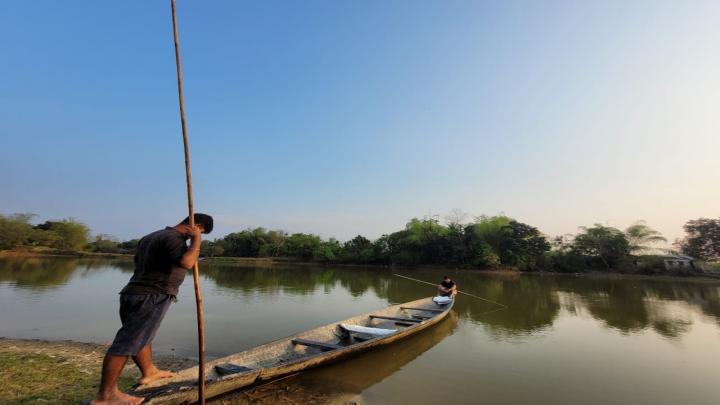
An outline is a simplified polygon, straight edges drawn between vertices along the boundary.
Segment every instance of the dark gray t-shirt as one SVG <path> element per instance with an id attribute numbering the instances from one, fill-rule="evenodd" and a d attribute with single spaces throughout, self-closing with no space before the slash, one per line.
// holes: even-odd
<path id="1" fill-rule="evenodd" d="M 186 237 L 171 226 L 164 229 L 148 234 L 139 241 L 134 261 L 135 265 L 134 274 L 127 285 L 122 289 L 121 294 L 168 294 L 176 296 L 179 288 L 183 281 L 187 270 L 180 266 L 180 261 L 187 250 Z"/>

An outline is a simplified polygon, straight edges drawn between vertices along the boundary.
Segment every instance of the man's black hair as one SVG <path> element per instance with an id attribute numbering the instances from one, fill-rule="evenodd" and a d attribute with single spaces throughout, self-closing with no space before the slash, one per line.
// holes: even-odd
<path id="1" fill-rule="evenodd" d="M 212 216 L 206 214 L 200 213 L 194 213 L 194 221 L 196 225 L 202 225 L 204 230 L 203 233 L 208 234 L 213 230 L 213 224 L 214 224 Z M 186 224 L 190 223 L 188 215 L 181 223 Z"/>
<path id="2" fill-rule="evenodd" d="M 450 279 L 452 278 L 446 275 L 442 278 L 445 279 Z"/>

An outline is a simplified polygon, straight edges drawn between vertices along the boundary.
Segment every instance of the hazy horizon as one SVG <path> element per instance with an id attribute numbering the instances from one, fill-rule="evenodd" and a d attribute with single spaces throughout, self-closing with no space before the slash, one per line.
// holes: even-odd
<path id="1" fill-rule="evenodd" d="M 251 3 L 178 1 L 178 11 L 196 210 L 214 215 L 217 229 L 209 238 L 255 226 L 348 239 L 358 234 L 372 238 L 401 229 L 411 217 L 444 216 L 457 207 L 471 216 L 505 214 L 553 236 L 577 233 L 578 227 L 598 223 L 623 228 L 640 219 L 672 241 L 683 236 L 682 224 L 691 219 L 719 217 L 720 83 L 720 3 L 709 1 L 675 2 L 641 1 L 626 3 L 431 1 L 290 3 L 277 1 Z M 40 220 L 76 217 L 97 232 L 131 240 L 184 217 L 187 211 L 169 3 L 137 1 L 118 3 L 37 1 L 9 3 L 0 17 L 3 89 L 0 93 L 0 188 L 0 214 L 34 212 Z"/>

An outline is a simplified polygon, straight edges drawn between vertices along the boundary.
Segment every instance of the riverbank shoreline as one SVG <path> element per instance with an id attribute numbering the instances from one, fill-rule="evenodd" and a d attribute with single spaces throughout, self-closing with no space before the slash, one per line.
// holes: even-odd
<path id="1" fill-rule="evenodd" d="M 321 263 L 309 261 L 298 261 L 291 258 L 261 258 L 218 257 L 204 259 L 203 262 L 210 263 L 216 262 L 234 264 L 245 267 L 267 267 L 280 266 L 299 267 L 318 266 L 380 270 L 385 270 L 395 272 L 435 271 L 439 272 L 454 271 L 505 276 L 531 275 L 538 276 L 563 276 L 576 277 L 629 279 L 675 281 L 695 281 L 720 282 L 720 273 L 689 273 L 681 275 L 671 274 L 653 274 L 627 273 L 611 271 L 587 270 L 573 273 L 546 271 L 521 271 L 516 268 L 509 268 L 505 267 L 488 269 L 476 268 L 465 268 L 454 266 L 426 265 L 417 266 L 377 265 L 338 263 Z"/>
<path id="2" fill-rule="evenodd" d="M 119 259 L 125 259 L 132 260 L 135 254 L 123 253 L 110 253 L 90 252 L 66 250 L 48 249 L 33 249 L 27 250 L 24 249 L 20 250 L 0 250 L 0 258 L 41 258 L 46 257 L 51 258 L 55 257 L 78 258 L 96 258 Z"/>
<path id="3" fill-rule="evenodd" d="M 0 389 L 0 403 L 27 403 L 31 402 L 62 403 L 77 403 L 93 397 L 98 387 L 103 358 L 108 345 L 66 340 L 16 339 L 0 337 L 0 376 L 4 383 Z M 242 391 L 236 392 L 208 401 L 211 404 L 273 404 L 277 403 L 294 404 L 321 403 L 356 404 L 360 402 L 345 397 L 341 400 L 308 390 L 290 379 L 285 379 Z M 154 359 L 157 366 L 162 369 L 177 371 L 197 365 L 197 361 L 181 357 L 156 355 Z M 121 374 L 121 389 L 127 389 L 138 381 L 140 372 L 131 360 Z"/>
<path id="4" fill-rule="evenodd" d="M 525 274 L 530 275 L 565 276 L 599 278 L 606 277 L 620 279 L 634 279 L 676 281 L 689 280 L 711 282 L 720 282 L 720 272 L 689 272 L 681 274 L 663 273 L 650 274 L 621 272 L 613 270 L 608 271 L 592 270 L 586 270 L 573 273 L 548 271 L 521 271 L 516 268 L 505 267 L 495 268 L 467 268 L 455 266 L 431 265 L 408 266 L 346 263 L 325 263 L 314 261 L 301 260 L 296 258 L 288 257 L 201 257 L 201 263 L 207 263 L 234 264 L 245 267 L 264 267 L 268 268 L 277 266 L 296 267 L 300 268 L 321 266 L 326 267 L 352 268 L 382 270 L 397 272 L 402 271 L 412 272 L 417 271 L 435 271 L 439 272 L 454 271 L 510 276 Z M 55 258 L 59 257 L 85 259 L 104 259 L 133 260 L 134 254 L 123 254 L 74 251 L 42 250 L 8 250 L 0 251 L 0 258 Z"/>

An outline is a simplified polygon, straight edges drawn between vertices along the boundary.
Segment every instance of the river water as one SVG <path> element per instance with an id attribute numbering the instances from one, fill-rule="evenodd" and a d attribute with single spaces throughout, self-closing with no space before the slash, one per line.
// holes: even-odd
<path id="1" fill-rule="evenodd" d="M 720 404 L 720 283 L 694 280 L 656 280 L 609 277 L 497 274 L 451 271 L 461 290 L 508 305 L 507 310 L 461 294 L 447 320 L 419 335 L 359 357 L 300 374 L 291 383 L 329 398 L 350 398 L 361 403 L 378 404 L 478 404 Z M 386 269 L 314 267 L 252 267 L 204 262 L 201 267 L 206 323 L 207 357 L 216 358 L 348 317 L 434 294 L 432 287 L 395 277 Z M 110 341 L 119 326 L 117 294 L 131 276 L 133 268 L 130 261 L 32 258 L 0 260 L 0 336 L 14 338 L 65 339 L 101 343 Z M 196 330 L 192 280 L 189 274 L 154 341 L 154 352 L 185 357 L 196 357 Z M 404 274 L 436 283 L 443 274 L 435 271 L 404 270 Z"/>

